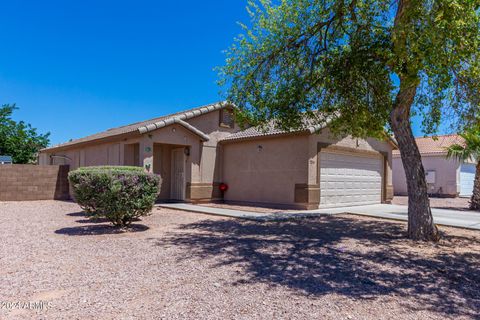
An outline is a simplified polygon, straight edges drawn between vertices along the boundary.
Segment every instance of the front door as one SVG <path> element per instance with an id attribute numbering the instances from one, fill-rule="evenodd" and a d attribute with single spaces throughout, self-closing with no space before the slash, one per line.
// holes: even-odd
<path id="1" fill-rule="evenodd" d="M 173 200 L 178 200 L 183 201 L 185 198 L 185 167 L 184 148 L 172 149 L 172 163 L 171 198 Z"/>

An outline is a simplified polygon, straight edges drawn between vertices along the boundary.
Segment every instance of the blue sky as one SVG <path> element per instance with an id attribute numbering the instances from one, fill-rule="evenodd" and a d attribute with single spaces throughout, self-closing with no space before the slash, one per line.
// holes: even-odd
<path id="1" fill-rule="evenodd" d="M 232 43 L 234 37 L 241 31 L 236 21 L 249 21 L 245 10 L 246 0 L 122 1 L 0 1 L 0 99 L 0 103 L 16 103 L 20 109 L 15 112 L 14 119 L 27 121 L 42 132 L 51 131 L 51 143 L 55 144 L 121 125 L 130 123 L 221 100 L 213 68 L 223 64 L 224 58 L 222 51 Z M 417 125 L 414 133 L 421 134 Z"/>

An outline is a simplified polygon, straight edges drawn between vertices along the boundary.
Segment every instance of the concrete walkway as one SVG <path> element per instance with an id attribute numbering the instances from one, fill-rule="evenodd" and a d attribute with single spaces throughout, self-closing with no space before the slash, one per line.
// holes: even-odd
<path id="1" fill-rule="evenodd" d="M 163 203 L 161 204 L 157 204 L 157 206 L 165 208 L 181 210 L 199 213 L 244 219 L 258 221 L 278 221 L 302 218 L 318 217 L 319 216 L 333 214 L 328 212 L 304 211 L 265 213 L 245 211 L 203 206 L 184 203 Z"/>
<path id="2" fill-rule="evenodd" d="M 312 212 L 323 213 L 327 212 L 331 214 L 348 213 L 383 218 L 406 221 L 408 220 L 408 207 L 401 205 L 375 204 L 377 205 L 370 205 L 325 209 L 320 209 L 309 211 L 307 212 Z M 432 213 L 435 223 L 441 225 L 466 228 L 480 230 L 480 212 L 432 208 Z"/>
<path id="3" fill-rule="evenodd" d="M 406 221 L 408 218 L 408 206 L 382 204 L 359 206 L 321 209 L 301 211 L 288 211 L 276 213 L 262 213 L 211 207 L 182 203 L 166 203 L 164 204 L 159 204 L 160 207 L 221 216 L 239 218 L 257 221 L 279 221 L 300 218 L 306 218 L 345 213 Z M 480 212 L 440 209 L 432 209 L 432 213 L 436 224 L 457 227 L 480 230 Z"/>

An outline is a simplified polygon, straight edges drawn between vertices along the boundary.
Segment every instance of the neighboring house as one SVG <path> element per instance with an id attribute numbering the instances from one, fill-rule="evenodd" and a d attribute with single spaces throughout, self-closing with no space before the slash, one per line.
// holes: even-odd
<path id="1" fill-rule="evenodd" d="M 289 207 L 308 208 L 388 202 L 393 196 L 391 168 L 392 160 L 392 150 L 397 147 L 391 139 L 380 141 L 372 138 L 364 140 L 347 138 L 337 139 L 330 136 L 327 127 L 317 134 L 320 128 L 314 126 L 296 132 L 284 132 L 271 128 L 261 132 L 253 127 L 242 131 L 234 121 L 231 107 L 223 103 L 217 103 L 154 119 L 117 128 L 42 150 L 39 157 L 40 164 L 68 164 L 74 169 L 83 166 L 106 165 L 128 165 L 143 166 L 146 170 L 160 175 L 163 180 L 159 199 L 197 202 L 223 199 L 218 185 L 225 182 L 229 188 L 224 194 L 225 201 L 284 205 Z"/>
<path id="2" fill-rule="evenodd" d="M 436 140 L 432 137 L 418 138 L 416 140 L 422 157 L 422 161 L 426 174 L 429 194 L 434 196 L 445 197 L 455 197 L 459 196 L 466 197 L 470 197 L 473 192 L 473 185 L 475 173 L 475 164 L 468 162 L 462 163 L 454 159 L 447 159 L 447 153 L 446 148 L 454 144 L 463 144 L 464 140 L 459 135 L 445 135 L 439 136 Z M 393 182 L 395 195 L 407 195 L 406 178 L 399 151 L 395 150 L 393 153 Z"/>
<path id="3" fill-rule="evenodd" d="M 0 165 L 5 164 L 12 164 L 13 162 L 13 160 L 11 156 L 1 155 L 0 156 Z"/>

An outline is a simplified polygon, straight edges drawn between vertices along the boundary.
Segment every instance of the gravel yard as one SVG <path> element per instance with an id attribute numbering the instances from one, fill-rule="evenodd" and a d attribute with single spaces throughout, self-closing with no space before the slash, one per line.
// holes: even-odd
<path id="1" fill-rule="evenodd" d="M 78 206 L 72 202 L 49 201 L 31 202 L 0 202 L 1 245 L 0 258 L 0 272 L 2 281 L 0 285 L 0 319 L 267 319 L 470 319 L 480 318 L 480 232 L 443 227 L 444 239 L 437 245 L 411 243 L 404 238 L 405 223 L 345 215 L 284 222 L 259 223 L 156 208 L 152 215 L 137 222 L 133 232 L 118 232 L 103 221 L 92 222 L 85 219 Z M 5 305 L 16 301 L 49 302 L 46 310 L 29 310 Z"/>

